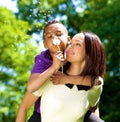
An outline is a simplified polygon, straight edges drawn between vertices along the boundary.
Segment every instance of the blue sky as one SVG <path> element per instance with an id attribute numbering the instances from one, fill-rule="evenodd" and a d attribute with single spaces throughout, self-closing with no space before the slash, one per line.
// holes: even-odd
<path id="1" fill-rule="evenodd" d="M 15 13 L 18 11 L 16 1 L 18 0 L 0 0 L 0 6 L 2 6 L 6 7 L 10 10 L 11 10 Z"/>
<path id="2" fill-rule="evenodd" d="M 16 1 L 18 0 L 0 0 L 0 6 L 2 6 L 6 7 L 11 10 L 15 13 L 18 12 L 17 6 L 17 2 Z M 80 3 L 80 1 L 78 0 L 72 0 L 73 2 L 76 6 L 76 11 L 79 12 L 83 11 L 83 9 L 79 7 L 77 7 Z"/>

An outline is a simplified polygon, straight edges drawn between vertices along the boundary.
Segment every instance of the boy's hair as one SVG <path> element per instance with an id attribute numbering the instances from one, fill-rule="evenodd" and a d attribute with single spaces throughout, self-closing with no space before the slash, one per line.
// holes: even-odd
<path id="1" fill-rule="evenodd" d="M 52 24 L 58 23 L 63 24 L 61 22 L 56 20 L 51 20 L 53 21 L 48 21 L 44 28 L 45 31 L 46 28 L 47 27 Z"/>
<path id="2" fill-rule="evenodd" d="M 48 21 L 44 28 L 43 33 L 43 39 L 44 37 L 45 30 L 49 25 L 58 23 L 64 26 L 61 22 L 56 20 L 51 20 L 53 21 Z M 66 30 L 67 30 L 67 29 L 66 28 Z"/>

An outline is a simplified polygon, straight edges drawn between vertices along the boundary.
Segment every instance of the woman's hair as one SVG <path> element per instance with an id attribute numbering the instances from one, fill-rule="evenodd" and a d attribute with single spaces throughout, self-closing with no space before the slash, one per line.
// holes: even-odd
<path id="1" fill-rule="evenodd" d="M 95 34 L 91 32 L 83 32 L 83 33 L 85 37 L 84 40 L 85 38 L 85 50 L 86 54 L 85 61 L 85 65 L 83 70 L 81 74 L 83 76 L 89 75 L 94 80 L 96 77 L 101 76 L 103 79 L 105 74 L 106 68 L 106 61 L 105 52 L 103 46 L 99 37 Z"/>
<path id="2" fill-rule="evenodd" d="M 85 60 L 85 65 L 83 69 L 83 70 L 80 75 L 83 76 L 89 76 L 87 75 L 91 76 L 92 81 L 94 81 L 96 77 L 97 78 L 99 76 L 101 76 L 103 79 L 105 74 L 106 68 L 106 61 L 105 52 L 102 44 L 101 41 L 97 35 L 91 32 L 83 32 L 83 33 L 85 37 L 84 40 L 85 38 L 85 51 L 86 55 Z M 69 67 L 71 63 L 69 62 L 68 61 L 65 65 L 64 70 L 65 73 Z"/>

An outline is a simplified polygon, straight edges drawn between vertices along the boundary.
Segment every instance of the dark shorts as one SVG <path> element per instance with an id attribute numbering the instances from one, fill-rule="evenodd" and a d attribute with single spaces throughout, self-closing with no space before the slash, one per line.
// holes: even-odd
<path id="1" fill-rule="evenodd" d="M 84 122 L 106 122 L 100 118 L 93 113 L 91 113 L 88 111 L 85 117 L 85 118 Z M 29 122 L 41 122 L 41 118 L 40 113 L 38 113 L 34 111 L 34 112 L 28 121 Z"/>
<path id="2" fill-rule="evenodd" d="M 41 118 L 40 113 L 38 113 L 34 111 L 32 115 L 29 119 L 28 122 L 41 122 Z"/>
<path id="3" fill-rule="evenodd" d="M 92 113 L 86 118 L 85 118 L 84 122 L 106 122 L 103 120 L 99 117 L 94 114 L 96 113 Z"/>

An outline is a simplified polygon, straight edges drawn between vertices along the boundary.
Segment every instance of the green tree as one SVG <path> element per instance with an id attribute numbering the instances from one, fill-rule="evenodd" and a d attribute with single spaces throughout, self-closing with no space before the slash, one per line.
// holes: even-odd
<path id="1" fill-rule="evenodd" d="M 1 96 L 0 105 L 0 121 L 3 122 L 7 121 L 12 122 L 15 120 L 15 115 L 18 108 L 19 103 L 21 102 L 22 94 L 24 94 L 26 90 L 26 86 L 25 88 L 29 75 L 30 75 L 30 71 L 33 64 L 33 56 L 37 53 L 38 45 L 37 46 L 35 42 L 30 41 L 31 36 L 27 34 L 28 31 L 30 26 L 27 21 L 17 20 L 15 16 L 9 11 L 4 8 L 0 8 L 0 54 L 0 98 Z"/>
<path id="2" fill-rule="evenodd" d="M 119 39 L 120 25 L 119 23 L 120 19 L 120 1 L 118 0 L 82 0 L 84 1 L 64 0 L 51 2 L 51 0 L 46 0 L 44 5 L 45 5 L 47 10 L 51 10 L 52 11 L 51 16 L 56 17 L 60 16 L 60 17 L 63 22 L 67 27 L 70 35 L 72 36 L 76 33 L 80 31 L 92 31 L 99 35 L 103 43 L 105 48 L 107 60 L 107 69 L 104 86 L 104 91 L 101 98 L 100 105 L 101 117 L 110 122 L 117 121 L 119 120 L 119 115 L 120 113 L 118 109 L 120 93 L 119 94 L 120 68 L 120 43 Z M 80 11 L 77 11 L 77 8 L 80 8 Z M 67 19 L 62 19 L 65 17 Z M 107 104 L 108 105 L 110 106 L 108 108 Z M 49 20 L 49 16 L 47 19 Z M 45 18 L 41 18 L 41 20 L 43 19 Z M 39 0 L 36 1 L 39 2 Z M 28 16 L 27 14 L 26 17 Z"/>
<path id="3" fill-rule="evenodd" d="M 106 53 L 107 61 L 107 68 L 105 80 L 103 93 L 100 102 L 100 107 L 101 117 L 107 122 L 116 122 L 120 119 L 119 115 L 120 113 L 118 109 L 120 93 L 119 91 L 120 71 L 120 40 L 119 42 L 120 34 L 119 36 L 120 28 L 120 1 L 118 0 L 66 0 L 58 0 L 60 1 L 52 0 L 18 0 L 18 6 L 19 12 L 15 16 L 10 12 L 4 9 L 1 9 L 0 16 L 0 49 L 1 47 L 0 54 L 1 58 L 0 59 L 0 68 L 1 72 L 0 77 L 1 78 L 0 83 L 2 90 L 0 90 L 2 97 L 0 104 L 3 107 L 0 110 L 0 121 L 14 121 L 15 117 L 15 113 L 20 102 L 24 94 L 26 87 L 26 83 L 31 69 L 33 64 L 33 56 L 36 55 L 36 51 L 37 47 L 32 45 L 30 39 L 33 33 L 38 33 L 42 30 L 45 23 L 50 20 L 55 18 L 59 18 L 66 26 L 68 30 L 71 37 L 80 31 L 92 31 L 97 34 L 101 39 L 104 45 Z M 11 110 L 10 108 L 11 104 L 15 104 Z"/>

